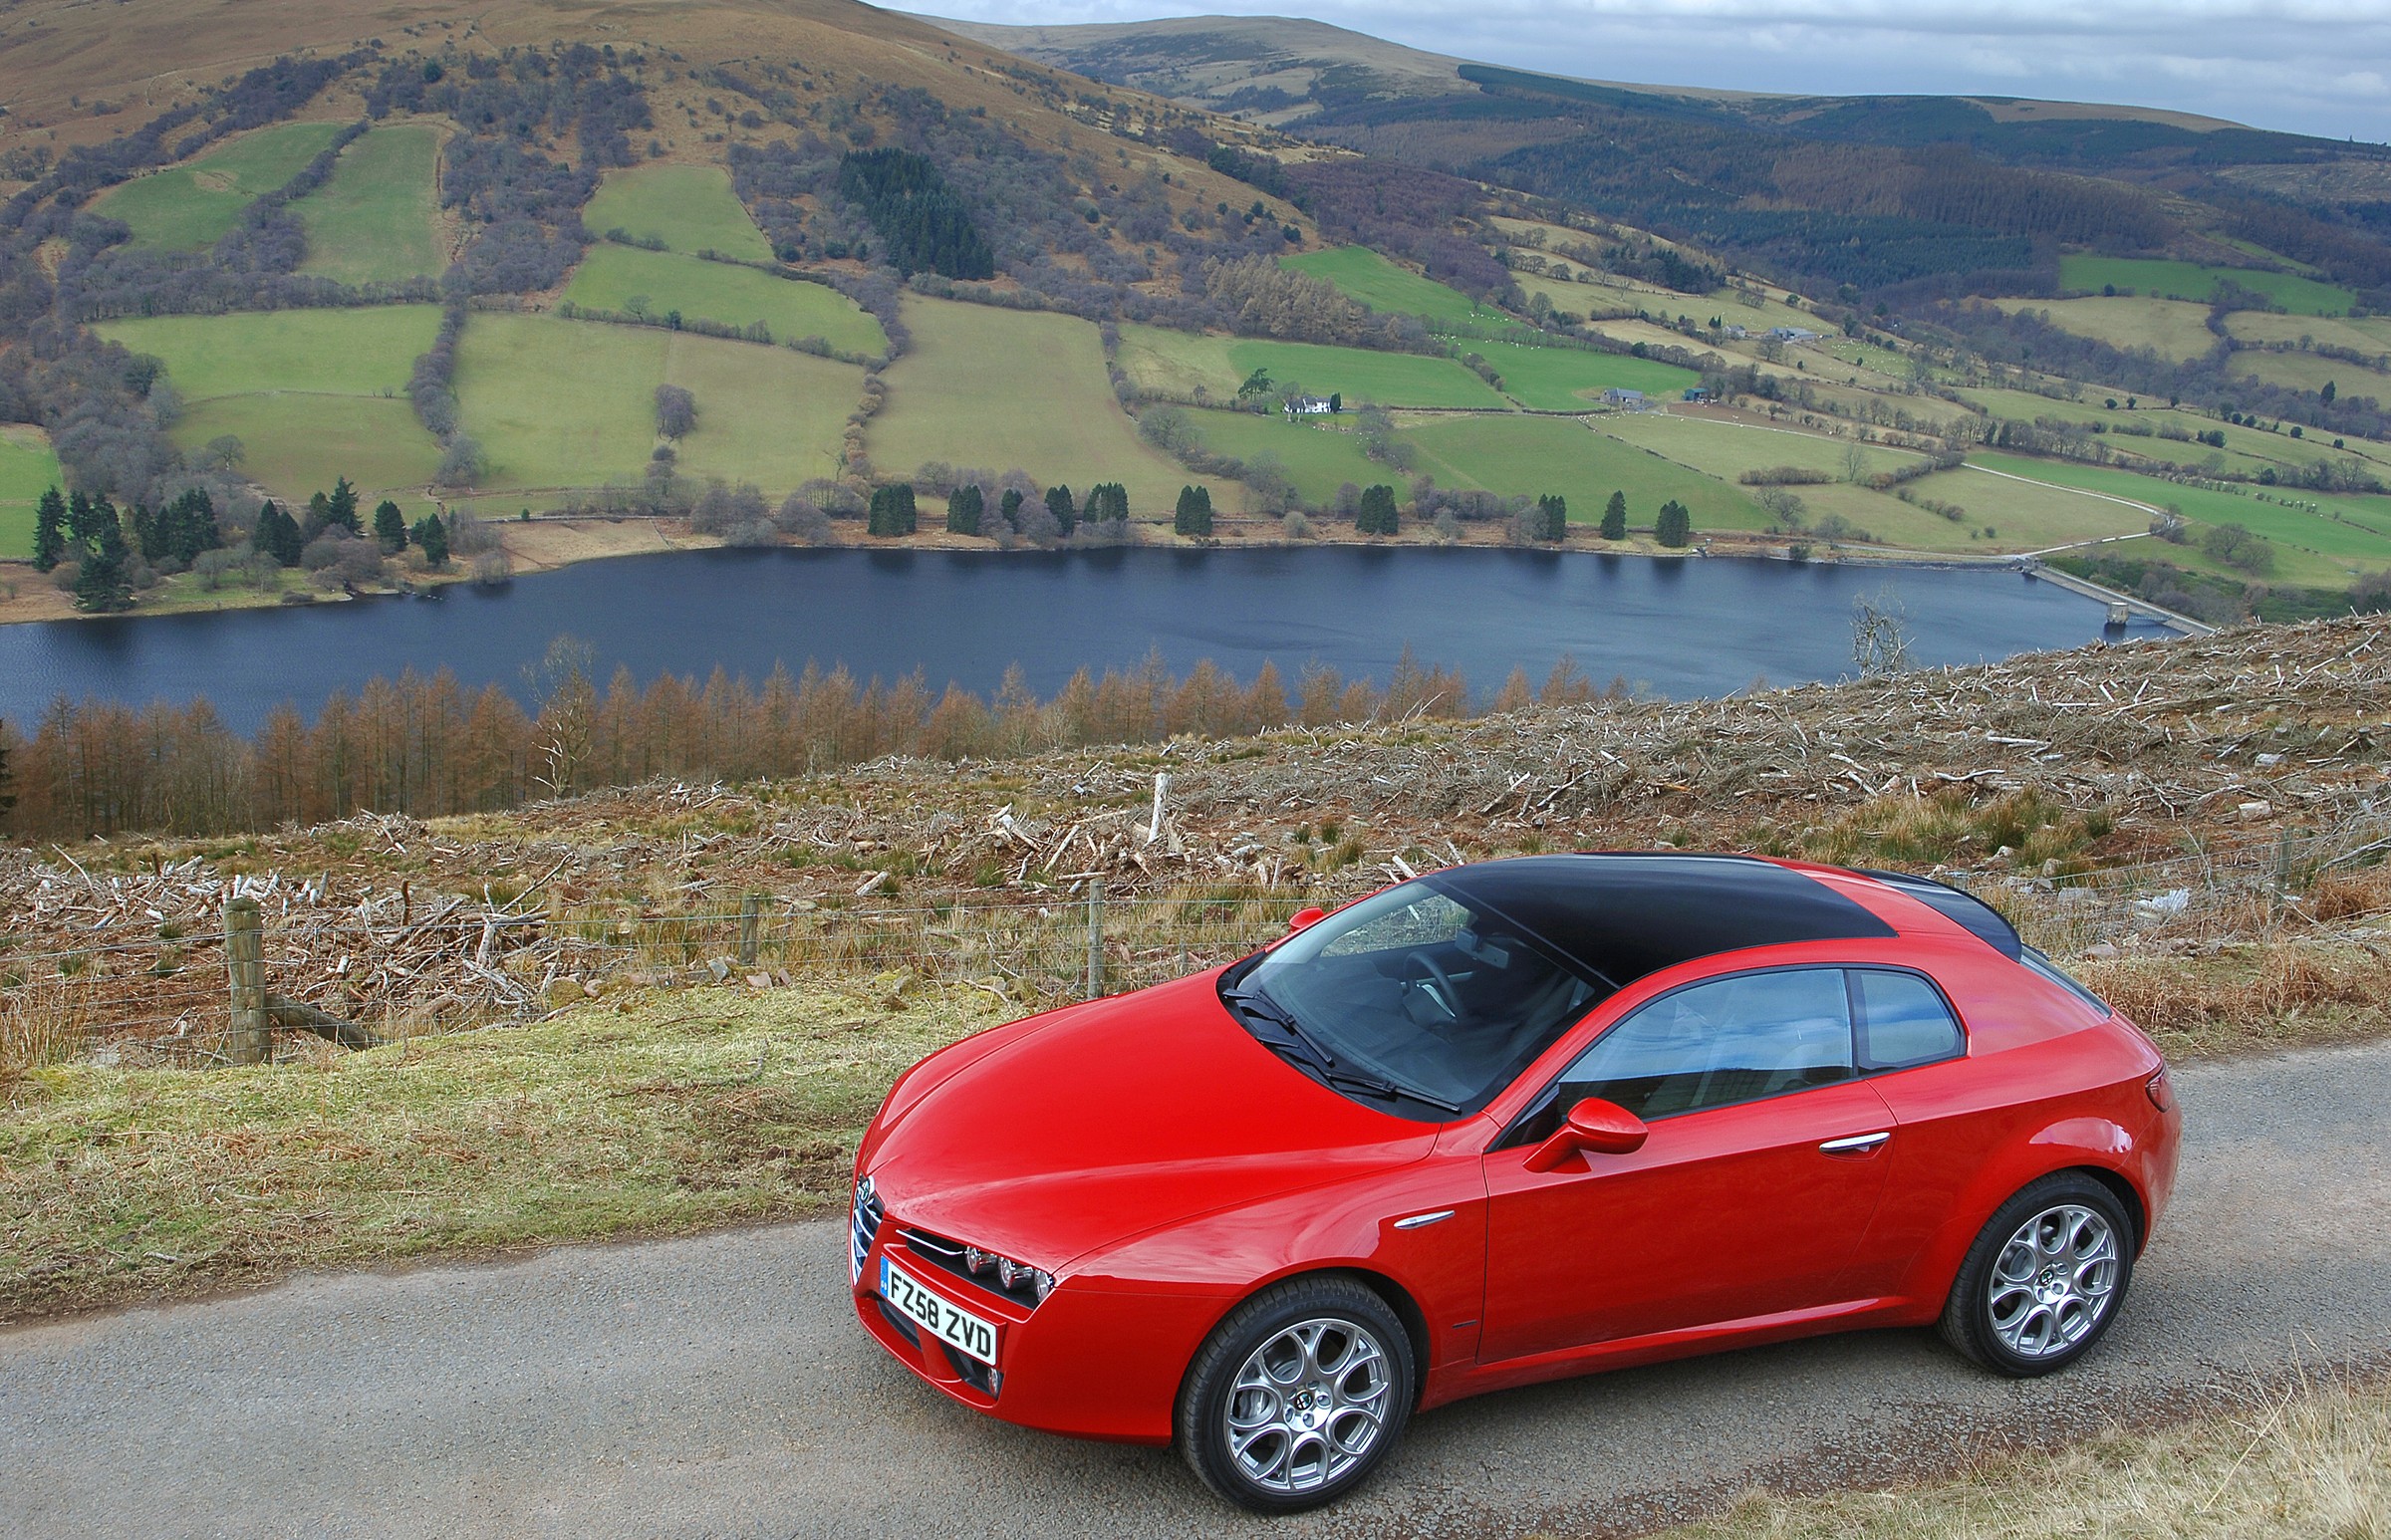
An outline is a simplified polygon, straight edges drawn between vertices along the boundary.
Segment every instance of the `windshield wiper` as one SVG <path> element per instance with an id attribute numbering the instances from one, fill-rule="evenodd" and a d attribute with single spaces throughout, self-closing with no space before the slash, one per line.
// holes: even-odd
<path id="1" fill-rule="evenodd" d="M 1336 1061 L 1285 1008 L 1257 989 L 1224 989 L 1223 997 L 1252 1018 L 1285 1031 L 1291 1040 L 1257 1039 L 1269 1047 L 1284 1052 L 1297 1052 L 1309 1062 L 1325 1081 L 1386 1098 L 1406 1098 L 1455 1113 L 1461 1111 L 1460 1105 L 1372 1075 L 1337 1068 Z"/>
<path id="2" fill-rule="evenodd" d="M 1248 1015 L 1287 1032 L 1323 1072 L 1335 1070 L 1337 1060 L 1286 1009 L 1257 988 L 1234 988 L 1223 991 L 1223 997 Z"/>

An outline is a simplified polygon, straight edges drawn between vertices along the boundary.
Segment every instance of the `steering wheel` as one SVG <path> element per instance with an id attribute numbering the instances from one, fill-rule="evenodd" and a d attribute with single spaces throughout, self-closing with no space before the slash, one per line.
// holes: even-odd
<path id="1" fill-rule="evenodd" d="M 1449 974 L 1432 956 L 1425 952 L 1414 952 L 1411 959 L 1419 964 L 1432 975 L 1441 994 L 1431 990 L 1431 997 L 1454 1023 L 1460 1022 L 1458 990 Z"/>

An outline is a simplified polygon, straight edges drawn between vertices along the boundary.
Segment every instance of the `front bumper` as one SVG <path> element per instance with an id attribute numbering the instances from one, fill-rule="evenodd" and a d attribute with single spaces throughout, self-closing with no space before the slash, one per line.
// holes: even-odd
<path id="1" fill-rule="evenodd" d="M 1000 1293 L 959 1280 L 906 1245 L 904 1225 L 892 1212 L 851 1255 L 853 1300 L 860 1325 L 893 1357 L 933 1389 L 964 1407 L 1009 1422 L 1073 1436 L 1155 1444 L 1169 1443 L 1181 1381 L 1203 1337 L 1233 1302 L 1233 1296 L 1211 1292 L 1124 1290 L 1068 1278 L 1033 1310 Z M 916 1281 L 996 1326 L 996 1365 L 992 1372 L 916 1327 L 883 1299 L 879 1291 L 883 1255 L 896 1260 Z"/>

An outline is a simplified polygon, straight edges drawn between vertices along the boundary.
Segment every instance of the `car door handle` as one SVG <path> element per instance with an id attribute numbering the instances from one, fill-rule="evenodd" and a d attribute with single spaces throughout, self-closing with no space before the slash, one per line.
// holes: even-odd
<path id="1" fill-rule="evenodd" d="M 1819 1146 L 1820 1152 L 1831 1155 L 1864 1155 L 1872 1154 L 1891 1140 L 1890 1132 L 1877 1132 L 1826 1141 Z"/>

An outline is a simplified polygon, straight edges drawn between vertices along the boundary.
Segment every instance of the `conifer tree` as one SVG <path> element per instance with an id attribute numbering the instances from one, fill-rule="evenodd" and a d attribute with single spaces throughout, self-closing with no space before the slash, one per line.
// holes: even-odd
<path id="1" fill-rule="evenodd" d="M 1690 543 L 1691 533 L 1690 511 L 1674 498 L 1663 504 L 1656 518 L 1656 537 L 1663 546 L 1681 548 Z"/>
<path id="2" fill-rule="evenodd" d="M 71 544 L 87 547 L 97 539 L 99 529 L 95 501 L 79 490 L 70 496 L 68 507 L 68 537 Z"/>
<path id="3" fill-rule="evenodd" d="M 1078 515 L 1072 491 L 1067 484 L 1058 484 L 1048 488 L 1045 497 L 1046 506 L 1054 518 L 1062 535 L 1068 536 L 1074 531 Z"/>
<path id="4" fill-rule="evenodd" d="M 1019 512 L 1024 502 L 1023 493 L 1017 488 L 1007 488 L 999 500 L 999 513 L 1005 527 L 1017 533 L 1020 527 Z"/>
<path id="5" fill-rule="evenodd" d="M 1184 486 L 1179 496 L 1175 514 L 1174 531 L 1181 536 L 1207 537 L 1212 533 L 1212 512 L 1208 488 L 1189 485 Z"/>
<path id="6" fill-rule="evenodd" d="M 874 536 L 909 536 L 917 532 L 918 514 L 914 487 L 909 483 L 898 483 L 874 489 L 868 511 L 868 533 Z"/>
<path id="7" fill-rule="evenodd" d="M 47 573 L 55 570 L 64 555 L 67 541 L 67 505 L 57 486 L 52 484 L 42 495 L 37 507 L 34 543 L 34 564 L 37 571 Z"/>
<path id="8" fill-rule="evenodd" d="M 362 533 L 358 507 L 357 491 L 347 477 L 343 476 L 337 479 L 335 487 L 327 500 L 327 522 L 342 524 L 354 535 Z"/>
<path id="9" fill-rule="evenodd" d="M 1601 538 L 1612 541 L 1623 540 L 1627 537 L 1627 504 L 1623 491 L 1615 490 L 1608 501 L 1600 526 Z"/>
<path id="10" fill-rule="evenodd" d="M 404 549 L 408 542 L 408 534 L 402 511 L 395 501 L 386 498 L 375 509 L 374 528 L 377 539 L 387 554 L 395 554 Z"/>
<path id="11" fill-rule="evenodd" d="M 130 548 L 137 552 L 144 561 L 153 563 L 171 553 L 167 527 L 172 506 L 153 516 L 145 504 L 136 502 L 127 518 L 131 526 Z"/>
<path id="12" fill-rule="evenodd" d="M 212 499 L 203 488 L 191 488 L 180 495 L 155 517 L 153 522 L 156 540 L 162 554 L 189 566 L 201 552 L 222 548 L 222 536 L 216 525 Z M 136 530 L 140 513 L 136 509 Z"/>
<path id="13" fill-rule="evenodd" d="M 449 560 L 449 546 L 446 528 L 436 515 L 426 515 L 413 526 L 412 535 L 415 544 L 422 552 L 426 565 L 433 571 L 444 570 Z"/>
<path id="14" fill-rule="evenodd" d="M 979 535 L 984 507 L 984 494 L 977 484 L 956 488 L 949 493 L 947 501 L 946 526 L 948 532 L 972 536 Z"/>
<path id="15" fill-rule="evenodd" d="M 131 555 L 117 511 L 105 496 L 94 502 L 92 520 L 95 531 L 90 551 L 83 560 L 75 590 L 75 608 L 86 613 L 110 613 L 131 609 L 133 600 L 126 569 Z"/>
<path id="16" fill-rule="evenodd" d="M 1356 518 L 1356 530 L 1363 534 L 1394 535 L 1400 532 L 1400 517 L 1394 489 L 1387 484 L 1375 484 L 1362 491 Z"/>
<path id="17" fill-rule="evenodd" d="M 260 511 L 253 535 L 253 546 L 281 566 L 286 568 L 298 566 L 305 544 L 298 522 L 276 504 L 269 500 Z"/>
<path id="18" fill-rule="evenodd" d="M 1543 522 L 1538 532 L 1539 538 L 1549 542 L 1562 541 L 1566 535 L 1567 514 L 1565 497 L 1561 494 L 1544 494 L 1538 498 L 1538 507 Z"/>

